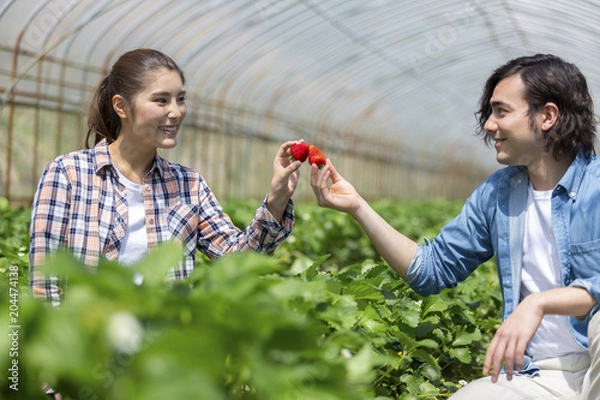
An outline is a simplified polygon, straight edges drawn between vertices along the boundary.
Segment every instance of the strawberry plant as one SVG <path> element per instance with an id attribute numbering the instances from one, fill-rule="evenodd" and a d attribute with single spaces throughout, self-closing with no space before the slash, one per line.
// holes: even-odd
<path id="1" fill-rule="evenodd" d="M 19 286 L 28 286 L 28 260 L 29 238 L 29 223 L 31 210 L 24 207 L 20 207 L 16 209 L 11 208 L 7 199 L 0 197 L 0 276 L 3 280 L 7 280 L 9 272 L 12 269 L 18 276 L 18 280 Z"/>
<path id="2" fill-rule="evenodd" d="M 4 265 L 18 265 L 23 276 L 19 297 L 19 393 L 11 389 L 5 375 L 0 377 L 2 398 L 43 398 L 38 390 L 43 381 L 59 388 L 65 399 L 139 399 L 156 398 L 233 399 L 445 399 L 463 383 L 479 377 L 486 347 L 499 323 L 501 300 L 493 262 L 486 263 L 458 287 L 424 299 L 416 294 L 380 259 L 359 226 L 345 215 L 310 204 L 296 205 L 296 229 L 271 257 L 252 253 L 233 254 L 214 262 L 199 256 L 196 271 L 185 281 L 165 282 L 166 270 L 178 260 L 178 248 L 166 245 L 131 268 L 104 261 L 93 275 L 67 254 L 60 254 L 45 269 L 68 279 L 65 303 L 55 309 L 29 297 L 27 286 L 26 251 L 29 210 L 0 209 L 3 224 L 18 224 L 10 229 L 0 231 Z M 377 202 L 374 207 L 395 226 L 417 239 L 431 236 L 460 210 L 460 204 L 438 200 L 429 202 Z M 223 206 L 236 225 L 244 226 L 253 218 L 255 202 L 229 201 Z M 1 324 L 9 326 L 9 279 L 0 281 Z M 14 359 L 7 350 L 0 352 L 0 369 L 7 371 Z M 11 348 L 11 338 L 7 334 L 0 338 L 1 349 Z M 133 282 L 135 272 L 145 275 L 142 285 Z"/>

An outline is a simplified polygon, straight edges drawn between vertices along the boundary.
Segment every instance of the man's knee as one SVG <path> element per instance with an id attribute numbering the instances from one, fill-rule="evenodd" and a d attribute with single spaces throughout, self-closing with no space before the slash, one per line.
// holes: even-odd
<path id="1" fill-rule="evenodd" d="M 600 312 L 596 312 L 592 317 L 589 324 L 588 331 L 595 331 L 596 333 L 597 334 L 600 330 Z"/>
<path id="2" fill-rule="evenodd" d="M 589 323 L 588 328 L 588 346 L 590 350 L 590 353 L 595 353 L 596 357 L 600 357 L 600 312 L 596 312 L 592 317 Z M 592 357 L 594 354 L 591 354 Z"/>
<path id="3" fill-rule="evenodd" d="M 546 391 L 541 390 L 539 386 L 534 384 L 531 378 L 520 376 L 514 376 L 512 381 L 506 380 L 506 375 L 501 374 L 497 383 L 492 383 L 490 377 L 484 377 L 476 380 L 468 384 L 451 397 L 450 400 L 481 400 L 484 393 L 486 400 L 518 400 L 530 398 L 534 394 L 547 394 Z"/>

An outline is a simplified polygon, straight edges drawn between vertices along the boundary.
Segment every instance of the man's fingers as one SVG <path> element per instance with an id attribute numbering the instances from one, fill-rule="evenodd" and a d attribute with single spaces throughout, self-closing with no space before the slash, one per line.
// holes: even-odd
<path id="1" fill-rule="evenodd" d="M 486 375 L 491 373 L 491 382 L 496 383 L 504 362 L 506 359 L 508 349 L 510 346 L 508 341 L 500 335 L 497 332 L 492 341 L 486 353 L 486 358 L 484 364 L 483 373 Z M 507 364 L 507 376 L 508 378 L 509 369 Z M 512 376 L 512 366 L 510 370 L 511 378 Z"/>
<path id="2" fill-rule="evenodd" d="M 498 342 L 498 337 L 494 336 L 486 352 L 486 356 L 484 361 L 482 373 L 487 376 L 490 372 L 493 364 L 493 359 L 492 359 L 496 349 Z"/>
<path id="3" fill-rule="evenodd" d="M 510 341 L 507 346 L 501 358 L 503 357 L 506 371 L 507 380 L 512 380 L 514 370 L 515 360 L 515 350 L 516 344 L 514 341 Z M 496 378 L 494 381 L 497 381 L 498 376 L 500 373 L 502 365 L 501 364 L 497 366 L 494 366 L 494 370 L 492 376 Z"/>

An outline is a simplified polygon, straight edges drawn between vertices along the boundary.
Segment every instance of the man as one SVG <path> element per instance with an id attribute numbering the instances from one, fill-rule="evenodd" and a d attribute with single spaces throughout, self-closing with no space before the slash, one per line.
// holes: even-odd
<path id="1" fill-rule="evenodd" d="M 593 103 L 584 77 L 577 67 L 555 56 L 539 55 L 517 58 L 498 68 L 487 81 L 480 101 L 478 133 L 497 150 L 497 161 L 507 167 L 494 173 L 475 190 L 458 216 L 446 226 L 434 240 L 419 245 L 394 229 L 373 210 L 349 182 L 340 175 L 329 160 L 321 172 L 313 165 L 311 183 L 319 205 L 348 213 L 359 222 L 383 258 L 418 293 L 426 296 L 454 286 L 465 279 L 482 263 L 495 256 L 503 299 L 503 323 L 494 336 L 486 354 L 482 373 L 492 375 L 472 382 L 456 393 L 452 399 L 480 399 L 483 393 L 487 399 L 600 399 L 600 313 L 596 313 L 600 296 L 600 219 L 597 208 L 600 204 L 600 161 L 596 159 L 593 146 L 596 133 Z"/>

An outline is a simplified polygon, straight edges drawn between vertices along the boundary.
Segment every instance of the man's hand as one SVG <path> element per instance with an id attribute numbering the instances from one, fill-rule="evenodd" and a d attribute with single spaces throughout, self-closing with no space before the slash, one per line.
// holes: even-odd
<path id="1" fill-rule="evenodd" d="M 568 316 L 582 316 L 588 314 L 597 302 L 585 288 L 568 286 L 532 294 L 524 298 L 512 313 L 502 324 L 494 336 L 486 354 L 483 370 L 484 375 L 491 372 L 493 383 L 497 381 L 504 362 L 506 369 L 507 379 L 511 381 L 515 370 L 520 371 L 523 367 L 524 354 L 528 344 L 541 324 L 544 315 L 548 314 Z"/>
<path id="2" fill-rule="evenodd" d="M 535 295 L 530 295 L 523 300 L 506 320 L 502 324 L 494 336 L 490 345 L 488 348 L 483 368 L 483 374 L 487 375 L 491 370 L 492 382 L 496 383 L 504 362 L 506 368 L 507 379 L 512 380 L 514 369 L 519 371 L 523 368 L 525 351 L 529 342 L 539 327 L 544 315 L 542 308 Z"/>
<path id="3" fill-rule="evenodd" d="M 337 171 L 328 158 L 327 162 L 321 171 L 315 164 L 311 165 L 311 185 L 316 199 L 319 206 L 333 209 L 339 211 L 345 212 L 353 216 L 360 206 L 362 199 L 352 184 L 343 178 Z M 328 183 L 331 179 L 331 185 Z"/>

